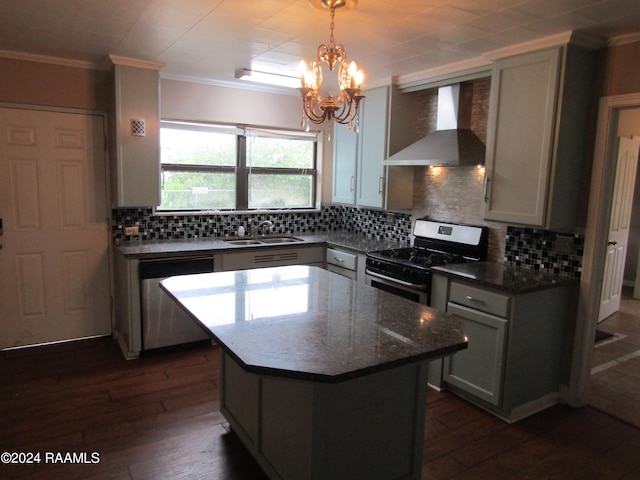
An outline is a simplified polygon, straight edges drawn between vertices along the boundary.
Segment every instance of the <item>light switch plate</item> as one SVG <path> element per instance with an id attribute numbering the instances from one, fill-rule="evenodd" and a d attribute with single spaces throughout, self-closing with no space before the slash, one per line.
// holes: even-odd
<path id="1" fill-rule="evenodd" d="M 557 235 L 555 241 L 554 250 L 560 253 L 574 253 L 574 249 L 575 245 L 573 236 L 561 235 Z"/>
<path id="2" fill-rule="evenodd" d="M 139 227 L 137 226 L 128 226 L 130 227 L 125 227 L 125 235 L 128 236 L 138 235 L 139 231 Z"/>

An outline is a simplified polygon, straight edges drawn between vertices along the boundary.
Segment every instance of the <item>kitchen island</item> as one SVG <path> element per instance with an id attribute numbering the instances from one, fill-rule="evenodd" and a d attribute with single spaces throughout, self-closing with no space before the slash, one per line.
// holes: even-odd
<path id="1" fill-rule="evenodd" d="M 165 279 L 160 284 L 216 341 L 222 350 L 221 383 L 221 410 L 231 427 L 272 479 L 420 479 L 421 472 L 428 364 L 430 360 L 449 356 L 466 347 L 466 337 L 459 319 L 316 267 L 289 266 L 282 267 L 188 275 Z"/>

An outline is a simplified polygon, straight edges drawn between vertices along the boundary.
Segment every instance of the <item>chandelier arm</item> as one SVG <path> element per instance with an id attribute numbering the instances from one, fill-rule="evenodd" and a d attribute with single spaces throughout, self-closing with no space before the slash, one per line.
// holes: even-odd
<path id="1" fill-rule="evenodd" d="M 334 116 L 335 121 L 342 124 L 346 124 L 352 122 L 357 115 L 356 111 L 352 108 L 351 104 L 345 104 L 339 115 Z"/>
<path id="2" fill-rule="evenodd" d="M 334 116 L 335 121 L 343 124 L 347 122 L 347 121 L 351 115 L 352 103 L 347 101 L 343 101 L 339 103 L 341 104 L 341 108 Z"/>
<path id="3" fill-rule="evenodd" d="M 307 99 L 303 99 L 303 109 L 304 113 L 313 124 L 319 124 L 323 122 L 326 118 L 326 114 L 324 111 L 322 115 L 318 115 L 314 106 L 313 106 L 311 101 L 307 101 Z"/>

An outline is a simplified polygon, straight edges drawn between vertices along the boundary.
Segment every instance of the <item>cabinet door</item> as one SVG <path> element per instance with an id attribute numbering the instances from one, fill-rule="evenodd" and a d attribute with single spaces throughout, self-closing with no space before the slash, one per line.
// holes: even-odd
<path id="1" fill-rule="evenodd" d="M 493 72 L 489 116 L 489 131 L 487 140 L 486 190 L 484 210 L 484 219 L 538 226 L 544 225 L 548 198 L 548 189 L 552 161 L 561 54 L 562 48 L 555 48 L 496 61 Z"/>
<path id="2" fill-rule="evenodd" d="M 348 128 L 348 126 L 335 123 L 333 133 L 334 139 L 332 202 L 341 203 L 352 205 L 355 204 L 356 172 L 356 167 L 358 143 L 358 136 L 353 130 Z"/>
<path id="3" fill-rule="evenodd" d="M 468 339 L 468 348 L 457 352 L 453 356 L 445 358 L 443 377 L 444 382 L 459 388 L 498 407 L 501 403 L 503 371 L 503 365 L 505 354 L 505 347 L 507 320 L 499 317 L 448 302 L 447 311 L 458 316 L 462 319 Z"/>
<path id="4" fill-rule="evenodd" d="M 363 103 L 361 115 L 359 151 L 358 160 L 358 193 L 356 203 L 360 206 L 383 208 L 384 190 L 384 170 L 383 161 L 386 157 L 388 97 L 389 91 L 388 87 L 382 87 L 365 92 L 366 97 Z"/>

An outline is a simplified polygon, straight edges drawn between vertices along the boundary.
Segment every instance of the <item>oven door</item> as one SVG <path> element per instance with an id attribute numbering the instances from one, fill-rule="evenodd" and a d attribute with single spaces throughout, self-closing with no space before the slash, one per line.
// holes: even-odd
<path id="1" fill-rule="evenodd" d="M 365 283 L 376 288 L 386 291 L 425 305 L 429 305 L 430 297 L 430 285 L 426 284 L 416 284 L 393 278 L 377 272 L 371 271 L 368 267 L 365 271 Z"/>

